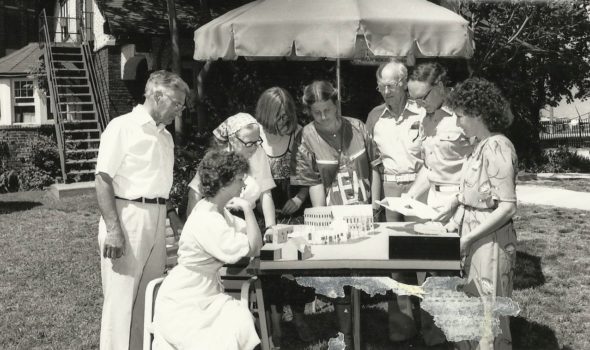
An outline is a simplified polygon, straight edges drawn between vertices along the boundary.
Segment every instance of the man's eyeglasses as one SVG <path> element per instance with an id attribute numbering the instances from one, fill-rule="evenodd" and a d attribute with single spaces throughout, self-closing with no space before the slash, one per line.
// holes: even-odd
<path id="1" fill-rule="evenodd" d="M 405 81 L 399 80 L 401 81 L 386 83 L 388 84 L 379 83 L 377 86 L 377 91 L 382 92 L 392 91 L 396 89 L 401 88 L 405 85 Z"/>
<path id="2" fill-rule="evenodd" d="M 434 86 L 431 86 L 431 87 L 428 91 L 423 97 L 414 99 L 416 103 L 418 106 L 423 107 L 428 103 L 426 101 L 433 90 Z"/>
<path id="3" fill-rule="evenodd" d="M 263 141 L 260 137 L 258 140 L 254 141 L 247 141 L 249 142 L 244 141 L 241 139 L 236 135 L 235 138 L 241 142 L 245 147 L 249 148 L 254 146 L 258 146 L 262 144 L 263 142 Z"/>
<path id="4" fill-rule="evenodd" d="M 175 109 L 179 112 L 183 111 L 186 107 L 186 106 L 183 101 L 183 103 L 178 102 L 170 96 L 165 94 L 163 95 L 167 97 L 168 97 L 173 104 Z"/>

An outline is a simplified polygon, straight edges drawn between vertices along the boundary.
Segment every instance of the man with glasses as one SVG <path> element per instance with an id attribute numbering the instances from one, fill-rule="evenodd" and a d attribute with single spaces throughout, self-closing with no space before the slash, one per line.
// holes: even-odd
<path id="1" fill-rule="evenodd" d="M 410 189 L 423 163 L 421 148 L 420 126 L 424 115 L 424 111 L 408 101 L 407 94 L 407 69 L 403 63 L 395 60 L 379 66 L 376 74 L 377 80 L 377 88 L 385 102 L 376 107 L 369 113 L 366 124 L 369 133 L 371 137 L 372 181 L 371 190 L 375 210 L 379 209 L 379 205 L 374 202 L 384 197 L 399 197 Z M 395 296 L 388 304 L 389 322 L 389 339 L 395 342 L 405 341 L 413 337 L 417 332 L 413 317 L 411 301 L 408 296 Z M 392 222 L 405 221 L 404 215 L 396 212 L 385 210 L 386 221 Z M 415 282 L 415 274 L 394 273 L 393 278 L 401 282 Z"/>
<path id="2" fill-rule="evenodd" d="M 151 280 L 164 274 L 166 253 L 165 246 L 165 224 L 167 211 L 166 202 L 172 185 L 174 157 L 172 136 L 166 129 L 183 110 L 185 99 L 189 91 L 187 84 L 176 74 L 164 71 L 156 71 L 150 75 L 145 88 L 145 102 L 137 106 L 129 113 L 113 119 L 102 134 L 96 168 L 96 192 L 101 215 L 98 238 L 101 256 L 101 273 L 104 298 L 101 325 L 100 349 L 138 349 L 142 347 L 144 298 L 146 285 Z"/>

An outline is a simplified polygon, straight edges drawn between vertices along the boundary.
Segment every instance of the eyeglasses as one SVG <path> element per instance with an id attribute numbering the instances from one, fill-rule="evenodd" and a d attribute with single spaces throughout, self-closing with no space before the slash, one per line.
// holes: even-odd
<path id="1" fill-rule="evenodd" d="M 263 141 L 260 137 L 258 140 L 254 141 L 250 141 L 246 142 L 241 139 L 236 135 L 235 138 L 241 142 L 245 147 L 249 148 L 254 146 L 258 146 L 262 144 L 263 142 Z"/>
<path id="2" fill-rule="evenodd" d="M 170 96 L 166 94 L 163 95 L 167 97 L 168 97 L 173 104 L 175 109 L 179 112 L 183 111 L 186 107 L 186 106 L 183 101 L 183 103 L 178 102 Z"/>
<path id="3" fill-rule="evenodd" d="M 395 82 L 390 82 L 385 84 L 381 83 L 378 83 L 376 90 L 380 92 L 392 91 L 395 89 L 403 87 L 405 84 L 406 83 L 402 80 Z"/>
<path id="4" fill-rule="evenodd" d="M 418 106 L 423 107 L 428 103 L 426 101 L 433 90 L 434 86 L 431 86 L 427 93 L 423 96 L 424 97 L 414 99 L 416 103 Z"/>

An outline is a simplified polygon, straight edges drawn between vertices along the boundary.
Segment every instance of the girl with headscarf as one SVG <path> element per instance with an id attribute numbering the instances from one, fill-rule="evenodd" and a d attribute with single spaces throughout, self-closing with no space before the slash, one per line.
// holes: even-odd
<path id="1" fill-rule="evenodd" d="M 254 117 L 246 113 L 239 113 L 228 118 L 213 131 L 213 143 L 215 148 L 234 151 L 247 159 L 250 167 L 248 175 L 245 180 L 245 186 L 240 196 L 248 201 L 252 207 L 256 206 L 256 201 L 260 200 L 265 226 L 270 227 L 276 225 L 275 207 L 270 191 L 276 186 L 271 173 L 268 158 L 260 146 L 263 142 L 260 136 L 260 127 Z M 200 179 L 198 171 L 189 185 L 187 216 L 189 216 L 196 204 L 202 197 L 199 187 Z"/>

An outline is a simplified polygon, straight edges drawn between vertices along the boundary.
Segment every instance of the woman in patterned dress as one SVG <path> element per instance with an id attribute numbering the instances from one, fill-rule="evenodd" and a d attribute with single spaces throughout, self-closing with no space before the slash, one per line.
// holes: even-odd
<path id="1" fill-rule="evenodd" d="M 512 293 L 517 239 L 513 225 L 512 218 L 516 211 L 516 200 L 515 182 L 517 167 L 517 158 L 513 144 L 501 132 L 511 124 L 513 118 L 508 103 L 494 84 L 479 78 L 470 78 L 457 86 L 450 94 L 448 103 L 457 115 L 457 125 L 462 128 L 467 137 L 476 137 L 478 143 L 473 152 L 467 159 L 463 166 L 459 192 L 439 215 L 439 220 L 455 212 L 447 227 L 450 231 L 458 227 L 460 235 L 460 247 L 463 258 L 463 268 L 467 281 L 464 290 L 467 294 L 481 297 L 486 309 L 497 296 L 510 297 Z M 478 342 L 462 342 L 457 345 L 461 349 L 512 349 L 512 344 L 508 317 L 500 317 L 500 326 L 502 333 L 495 337 L 485 336 Z"/>

